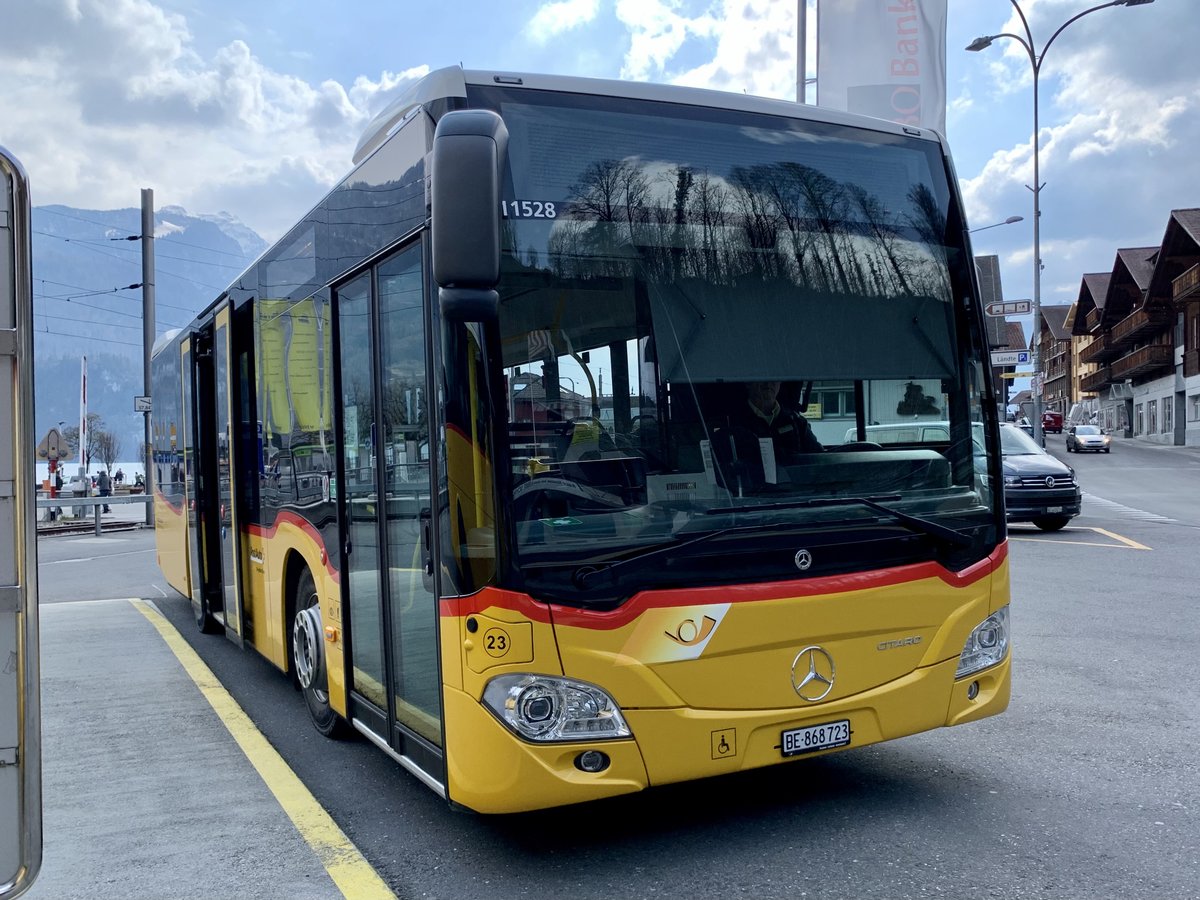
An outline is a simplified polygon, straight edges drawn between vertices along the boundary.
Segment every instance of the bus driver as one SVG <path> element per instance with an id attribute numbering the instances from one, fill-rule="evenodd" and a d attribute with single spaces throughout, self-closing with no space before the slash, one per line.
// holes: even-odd
<path id="1" fill-rule="evenodd" d="M 781 383 L 777 381 L 747 382 L 746 389 L 746 402 L 732 411 L 730 419 L 733 426 L 744 428 L 760 438 L 771 437 L 777 456 L 784 458 L 800 453 L 819 453 L 824 449 L 813 433 L 810 425 L 805 417 L 797 411 L 781 404 L 778 398 Z"/>

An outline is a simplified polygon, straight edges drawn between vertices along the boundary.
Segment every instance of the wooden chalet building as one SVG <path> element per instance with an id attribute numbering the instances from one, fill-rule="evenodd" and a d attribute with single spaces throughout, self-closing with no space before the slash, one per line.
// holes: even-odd
<path id="1" fill-rule="evenodd" d="M 1096 415 L 1101 425 L 1136 438 L 1159 443 L 1200 445 L 1200 209 L 1172 210 L 1161 245 L 1154 247 L 1118 249 L 1112 272 L 1084 275 L 1069 328 L 1080 347 L 1075 377 L 1080 391 L 1073 398 L 1081 409 Z"/>

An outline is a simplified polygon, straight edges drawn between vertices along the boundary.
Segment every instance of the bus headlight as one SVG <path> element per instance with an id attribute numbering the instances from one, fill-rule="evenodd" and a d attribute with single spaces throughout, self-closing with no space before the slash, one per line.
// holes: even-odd
<path id="1" fill-rule="evenodd" d="M 1008 604 L 989 616 L 972 631 L 966 641 L 958 663 L 955 678 L 961 678 L 1001 662 L 1007 652 L 1009 644 L 1008 619 Z"/>
<path id="2" fill-rule="evenodd" d="M 560 677 L 530 674 L 505 674 L 492 679 L 483 692 L 483 703 L 509 728 L 522 738 L 536 742 L 582 741 L 631 737 L 631 732 L 617 704 L 605 691 L 591 684 Z"/>

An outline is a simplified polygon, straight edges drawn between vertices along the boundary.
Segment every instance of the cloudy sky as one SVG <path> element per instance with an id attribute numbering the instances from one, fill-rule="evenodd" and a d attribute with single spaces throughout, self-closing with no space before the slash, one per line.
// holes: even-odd
<path id="1" fill-rule="evenodd" d="M 137 206 L 140 187 L 153 187 L 157 205 L 179 204 L 196 213 L 228 211 L 273 241 L 345 173 L 362 128 L 397 89 L 429 70 L 448 65 L 678 82 L 791 99 L 795 91 L 796 3 L 783 0 L 466 0 L 290 0 L 6 0 L 0 30 L 0 143 L 19 156 L 32 177 L 35 203 L 100 208 Z M 1200 206 L 1200 73 L 1193 60 L 1200 36 L 1199 0 L 1158 0 L 1151 6 L 1104 9 L 1070 26 L 1051 47 L 1041 74 L 1043 303 L 1073 301 L 1083 272 L 1110 270 L 1117 247 L 1157 245 L 1171 208 Z M 1007 298 L 1031 297 L 1032 90 L 1030 62 L 1015 41 L 1000 42 L 980 54 L 962 50 L 976 36 L 1020 29 L 1008 0 L 949 0 L 947 129 L 973 228 L 1023 214 L 1025 221 L 978 234 L 975 252 L 1000 254 Z M 1088 0 L 1022 0 L 1039 48 L 1061 23 L 1090 5 Z"/>

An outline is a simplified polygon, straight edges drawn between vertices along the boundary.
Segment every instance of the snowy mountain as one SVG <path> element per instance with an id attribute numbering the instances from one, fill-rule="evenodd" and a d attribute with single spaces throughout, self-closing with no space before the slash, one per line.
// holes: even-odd
<path id="1" fill-rule="evenodd" d="M 132 460 L 142 437 L 142 415 L 132 413 L 133 397 L 143 393 L 140 209 L 86 210 L 54 205 L 33 208 L 33 245 L 35 381 L 37 430 L 40 435 L 59 423 L 78 424 L 80 358 L 88 355 L 89 411 L 101 413 L 108 428 L 119 436 Z M 155 255 L 156 337 L 185 324 L 212 301 L 267 247 L 266 241 L 230 214 L 195 215 L 176 205 L 155 210 Z"/>

